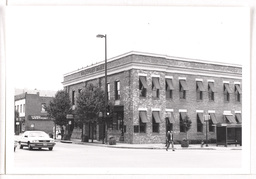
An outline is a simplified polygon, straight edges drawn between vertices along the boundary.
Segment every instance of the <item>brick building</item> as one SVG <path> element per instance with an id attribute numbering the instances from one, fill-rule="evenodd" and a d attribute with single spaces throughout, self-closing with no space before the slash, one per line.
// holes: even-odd
<path id="1" fill-rule="evenodd" d="M 208 134 L 208 138 L 212 140 L 216 139 L 216 126 L 223 124 L 233 126 L 241 126 L 242 92 L 242 66 L 238 65 L 215 62 L 209 62 L 200 60 L 172 57 L 168 56 L 137 52 L 130 52 L 108 60 L 107 68 L 108 98 L 114 105 L 115 114 L 113 121 L 113 125 L 109 126 L 108 132 L 108 136 L 115 136 L 116 139 L 128 143 L 164 143 L 167 130 L 174 130 L 174 140 L 180 141 L 187 135 L 180 123 L 187 115 L 192 122 L 192 126 L 188 133 L 189 140 L 204 140 L 206 135 L 206 124 L 204 120 L 205 115 L 210 115 L 209 125 L 207 125 Z M 76 96 L 83 87 L 90 83 L 97 85 L 104 90 L 105 79 L 104 78 L 104 62 L 100 63 L 65 74 L 63 83 L 64 87 L 70 95 L 71 101 L 75 107 Z M 96 131 L 98 141 L 101 138 L 101 129 L 99 125 Z M 228 134 L 231 135 L 237 135 L 241 138 L 241 133 L 237 134 Z"/>
<path id="2" fill-rule="evenodd" d="M 47 133 L 53 133 L 53 128 L 54 124 L 52 120 L 47 117 L 47 113 L 45 110 L 45 106 L 48 105 L 53 98 L 53 92 L 49 93 L 43 93 L 36 91 L 31 91 L 15 95 L 15 110 L 19 112 L 19 118 L 15 118 L 15 133 L 18 134 L 28 130 L 37 130 L 44 131 Z"/>

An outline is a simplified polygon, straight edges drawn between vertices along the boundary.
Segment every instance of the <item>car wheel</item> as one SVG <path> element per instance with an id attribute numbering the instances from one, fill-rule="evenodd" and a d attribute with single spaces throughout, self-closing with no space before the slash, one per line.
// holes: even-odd
<path id="1" fill-rule="evenodd" d="M 49 147 L 49 150 L 52 151 L 53 149 L 53 147 Z"/>
<path id="2" fill-rule="evenodd" d="M 23 149 L 23 145 L 20 144 L 20 147 L 18 148 Z"/>
<path id="3" fill-rule="evenodd" d="M 32 150 L 33 148 L 30 144 L 29 142 L 28 145 L 29 150 Z"/>
<path id="4" fill-rule="evenodd" d="M 40 150 L 41 150 L 41 147 L 37 148 Z"/>

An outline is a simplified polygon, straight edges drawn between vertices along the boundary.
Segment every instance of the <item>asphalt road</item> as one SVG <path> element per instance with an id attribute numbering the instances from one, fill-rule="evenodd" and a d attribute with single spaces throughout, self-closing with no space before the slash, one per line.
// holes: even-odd
<path id="1" fill-rule="evenodd" d="M 147 168 L 183 168 L 187 167 L 192 168 L 213 168 L 217 166 L 220 168 L 236 168 L 241 167 L 241 150 L 226 150 L 222 151 L 216 150 L 180 150 L 172 151 L 145 149 L 123 149 L 102 147 L 92 146 L 73 144 L 57 143 L 52 152 L 47 149 L 35 150 L 28 150 L 27 148 L 21 149 L 18 148 L 14 154 L 14 166 L 19 168 L 26 167 L 32 168 L 37 167 L 77 167 L 120 167 L 129 167 L 134 168 L 138 167 Z"/>

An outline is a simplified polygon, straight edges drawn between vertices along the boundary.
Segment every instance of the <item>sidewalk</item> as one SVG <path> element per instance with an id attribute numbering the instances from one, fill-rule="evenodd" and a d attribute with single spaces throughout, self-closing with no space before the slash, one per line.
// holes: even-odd
<path id="1" fill-rule="evenodd" d="M 81 142 L 81 139 L 71 139 L 71 141 L 66 141 L 58 139 L 54 140 L 57 142 L 58 142 L 74 144 L 86 145 L 91 146 L 105 147 L 114 148 L 134 149 L 157 149 L 164 150 L 166 149 L 165 144 L 161 143 L 159 144 L 132 144 L 120 143 L 116 143 L 116 145 L 102 144 L 102 141 L 100 141 L 94 140 L 92 144 L 91 140 L 90 142 Z M 175 150 L 242 150 L 242 146 L 238 145 L 237 146 L 233 145 L 229 145 L 226 147 L 222 145 L 220 146 L 216 146 L 216 144 L 208 144 L 208 147 L 205 146 L 201 147 L 201 144 L 190 144 L 188 148 L 184 148 L 179 144 L 175 144 L 174 146 Z M 171 150 L 171 148 L 168 149 Z"/>

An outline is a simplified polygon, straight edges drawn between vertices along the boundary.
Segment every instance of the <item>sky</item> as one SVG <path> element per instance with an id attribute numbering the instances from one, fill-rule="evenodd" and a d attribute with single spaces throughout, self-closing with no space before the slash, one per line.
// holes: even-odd
<path id="1" fill-rule="evenodd" d="M 135 7 L 99 6 L 19 6 L 8 6 L 6 12 L 6 48 L 7 70 L 11 77 L 7 75 L 7 82 L 10 78 L 15 88 L 24 88 L 42 90 L 58 90 L 62 89 L 63 75 L 70 72 L 104 60 L 105 56 L 105 46 L 104 39 L 96 38 L 96 34 L 107 34 L 107 57 L 111 58 L 131 51 L 135 51 L 159 54 L 171 56 L 188 58 L 236 64 L 242 64 L 249 59 L 250 31 L 249 11 L 245 8 L 229 7 L 193 7 L 139 6 Z"/>

